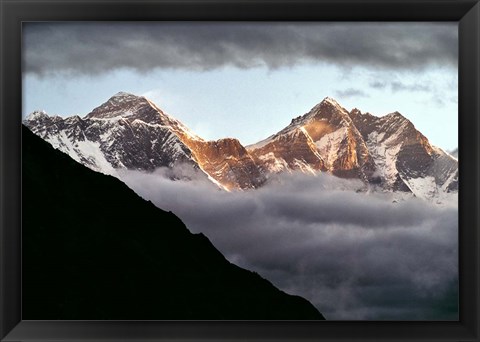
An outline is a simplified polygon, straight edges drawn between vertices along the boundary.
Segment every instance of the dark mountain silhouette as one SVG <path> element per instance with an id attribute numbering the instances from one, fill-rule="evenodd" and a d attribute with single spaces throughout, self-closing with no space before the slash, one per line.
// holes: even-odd
<path id="1" fill-rule="evenodd" d="M 320 320 L 324 317 L 305 299 L 282 292 L 257 274 L 243 269 L 228 262 L 203 234 L 191 234 L 174 213 L 163 211 L 138 196 L 118 179 L 95 172 L 81 165 L 23 127 L 23 168 L 22 172 L 23 216 L 22 234 L 23 238 L 23 289 L 23 320 L 50 319 L 86 319 L 90 320 L 113 319 L 254 319 L 293 319 Z"/>

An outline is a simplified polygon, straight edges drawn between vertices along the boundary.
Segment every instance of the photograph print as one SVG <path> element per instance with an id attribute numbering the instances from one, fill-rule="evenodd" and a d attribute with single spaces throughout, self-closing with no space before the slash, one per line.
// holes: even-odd
<path id="1" fill-rule="evenodd" d="M 458 321 L 458 314 L 458 23 L 438 22 L 23 22 L 22 35 L 22 320 L 307 320 Z"/>

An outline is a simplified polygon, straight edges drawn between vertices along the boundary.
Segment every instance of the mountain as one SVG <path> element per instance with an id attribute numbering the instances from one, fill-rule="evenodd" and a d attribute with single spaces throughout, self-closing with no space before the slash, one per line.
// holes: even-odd
<path id="1" fill-rule="evenodd" d="M 370 187 L 390 191 L 412 192 L 415 196 L 428 199 L 436 198 L 447 192 L 458 190 L 458 164 L 457 160 L 439 148 L 431 145 L 426 137 L 418 131 L 412 123 L 398 112 L 379 117 L 354 109 L 349 112 L 333 99 L 327 97 L 306 114 L 292 120 L 290 124 L 279 132 L 260 142 L 246 147 L 255 160 L 266 169 L 267 173 L 289 170 L 312 170 L 327 171 L 340 177 L 361 179 Z"/>
<path id="2" fill-rule="evenodd" d="M 82 118 L 78 116 L 63 118 L 56 116 L 49 116 L 44 112 L 34 112 L 24 122 L 32 131 L 77 161 L 95 170 L 108 174 L 115 175 L 115 169 L 122 168 L 133 170 L 152 171 L 160 167 L 172 168 L 179 167 L 187 167 L 198 171 L 221 187 L 226 189 L 239 188 L 245 189 L 258 187 L 264 182 L 264 178 L 243 146 L 235 139 L 221 139 L 217 141 L 206 141 L 194 134 L 180 122 L 165 113 L 145 97 L 120 92 Z"/>
<path id="3" fill-rule="evenodd" d="M 430 144 L 427 138 L 407 119 L 398 112 L 379 117 L 355 109 L 348 111 L 332 98 L 326 98 L 304 115 L 294 118 L 289 125 L 277 133 L 258 143 L 244 147 L 237 139 L 227 138 L 214 141 L 206 141 L 193 133 L 180 122 L 166 114 L 146 98 L 124 93 L 118 93 L 83 118 L 76 116 L 65 118 L 50 116 L 43 112 L 34 112 L 24 122 L 32 131 L 79 162 L 95 170 L 115 175 L 115 170 L 119 168 L 148 171 L 161 167 L 172 169 L 182 166 L 191 168 L 224 189 L 254 189 L 263 185 L 271 175 L 276 173 L 298 171 L 309 173 L 328 172 L 339 177 L 359 179 L 366 183 L 366 188 L 410 193 L 422 198 L 433 199 L 458 190 L 458 161 L 446 152 Z"/>
<path id="4" fill-rule="evenodd" d="M 316 106 L 306 115 L 293 119 L 289 125 L 279 132 L 256 144 L 247 146 L 248 151 L 254 156 L 255 160 L 269 172 L 275 172 L 299 169 L 303 171 L 328 171 L 337 176 L 348 178 L 359 178 L 368 182 L 375 182 L 375 164 L 359 132 L 353 123 L 347 111 L 331 98 L 327 98 Z"/>
<path id="5" fill-rule="evenodd" d="M 449 152 L 449 154 L 458 160 L 458 148 L 455 148 L 455 149 Z"/>
<path id="6" fill-rule="evenodd" d="M 320 320 L 324 317 L 306 299 L 286 294 L 258 275 L 229 263 L 204 235 L 191 233 L 174 214 L 157 208 L 150 202 L 143 200 L 118 179 L 89 170 L 33 134 L 24 127 L 22 133 L 22 299 L 22 317 L 27 320 L 50 319 L 96 320 L 111 319 L 197 319 L 295 319 Z"/>
<path id="7" fill-rule="evenodd" d="M 395 190 L 410 191 L 419 197 L 428 198 L 435 197 L 440 192 L 458 191 L 458 161 L 440 148 L 433 146 L 423 134 L 417 130 L 413 124 L 399 113 L 395 112 L 379 118 L 368 113 L 362 114 L 357 108 L 350 112 L 353 121 L 359 130 L 375 161 L 384 183 L 384 188 Z"/>

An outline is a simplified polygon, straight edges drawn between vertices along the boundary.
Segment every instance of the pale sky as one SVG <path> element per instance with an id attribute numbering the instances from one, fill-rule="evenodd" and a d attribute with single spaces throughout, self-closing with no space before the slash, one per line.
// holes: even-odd
<path id="1" fill-rule="evenodd" d="M 396 24 L 374 23 L 273 23 L 93 23 L 28 23 L 24 28 L 23 117 L 38 109 L 60 116 L 85 115 L 120 90 L 148 97 L 167 113 L 178 119 L 205 139 L 236 137 L 245 145 L 259 141 L 287 126 L 292 118 L 304 114 L 327 96 L 333 97 L 348 110 L 355 108 L 380 116 L 397 110 L 408 118 L 433 144 L 450 151 L 458 146 L 458 114 L 457 23 L 400 23 Z"/>

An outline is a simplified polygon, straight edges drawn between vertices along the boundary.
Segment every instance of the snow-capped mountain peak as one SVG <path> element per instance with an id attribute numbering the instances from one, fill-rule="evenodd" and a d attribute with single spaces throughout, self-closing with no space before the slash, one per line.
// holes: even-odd
<path id="1" fill-rule="evenodd" d="M 354 126 L 347 110 L 341 106 L 338 102 L 330 97 L 327 97 L 315 106 L 307 113 L 292 120 L 290 124 L 279 132 L 258 144 L 246 146 L 250 153 L 260 161 L 268 160 L 269 170 L 277 172 L 282 170 L 279 165 L 288 165 L 287 169 L 296 169 L 305 170 L 309 168 L 318 171 L 328 171 L 344 177 L 358 177 L 363 180 L 368 180 L 374 172 L 374 164 L 370 157 L 366 146 L 362 139 L 361 135 Z M 294 134 L 300 130 L 303 134 Z"/>
<path id="2" fill-rule="evenodd" d="M 355 108 L 349 112 L 334 99 L 327 97 L 304 115 L 297 117 L 285 128 L 259 143 L 246 147 L 259 163 L 267 161 L 267 167 L 272 173 L 286 169 L 300 169 L 298 159 L 302 162 L 316 160 L 316 170 L 330 172 L 340 177 L 359 178 L 368 184 L 389 191 L 406 191 L 423 198 L 432 198 L 442 191 L 456 191 L 458 179 L 458 166 L 456 160 L 441 150 L 431 146 L 427 138 L 421 134 L 409 120 L 400 113 L 396 111 L 382 117 L 378 117 Z M 303 141 L 299 139 L 300 135 L 292 135 L 298 130 L 302 130 L 310 138 Z M 428 179 L 428 186 L 423 183 L 422 179 Z M 310 158 L 311 153 L 318 157 L 315 159 Z"/>
<path id="3" fill-rule="evenodd" d="M 185 170 L 190 169 L 186 174 L 197 173 L 198 176 L 207 178 L 222 188 L 228 189 L 237 188 L 254 188 L 259 186 L 264 180 L 253 160 L 237 139 L 221 139 L 217 141 L 206 141 L 194 134 L 182 123 L 164 112 L 147 98 L 123 92 L 116 94 L 82 118 L 75 116 L 64 118 L 57 117 L 53 118 L 45 114 L 31 114 L 35 118 L 42 118 L 42 122 L 25 120 L 24 124 L 55 147 L 70 155 L 75 160 L 97 171 L 117 176 L 117 169 L 127 169 L 151 171 L 161 167 L 179 170 L 183 174 Z M 176 175 L 172 171 L 172 177 L 184 177 Z"/>
<path id="4" fill-rule="evenodd" d="M 258 143 L 245 147 L 235 138 L 226 138 L 215 141 L 207 141 L 197 136 L 178 120 L 165 113 L 154 103 L 145 97 L 120 91 L 84 117 L 74 116 L 64 118 L 49 115 L 42 111 L 33 112 L 24 122 L 32 131 L 79 162 L 95 170 L 115 175 L 118 169 L 152 171 L 160 167 L 171 169 L 187 165 L 224 189 L 246 189 L 260 187 L 273 173 L 299 171 L 307 173 L 328 172 L 339 177 L 361 179 L 369 189 L 378 188 L 384 191 L 398 191 L 409 192 L 421 198 L 433 198 L 442 193 L 458 191 L 458 161 L 447 153 L 431 145 L 426 137 L 422 135 L 408 119 L 398 112 L 379 117 L 355 108 L 349 112 L 331 97 L 326 97 L 306 114 L 296 117 L 283 129 Z"/>
<path id="5" fill-rule="evenodd" d="M 42 110 L 36 110 L 27 116 L 24 120 L 24 122 L 28 122 L 31 126 L 44 127 L 51 125 L 62 120 L 62 118 L 58 116 L 52 115 L 53 116 L 48 115 L 46 111 Z"/>
<path id="6" fill-rule="evenodd" d="M 383 117 L 386 119 L 394 120 L 398 122 L 399 121 L 409 121 L 408 119 L 399 112 L 398 111 L 394 111 L 394 112 L 388 114 Z"/>
<path id="7" fill-rule="evenodd" d="M 337 101 L 329 97 L 327 97 L 311 109 L 311 111 L 304 116 L 304 121 L 326 121 L 332 124 L 336 125 L 347 126 L 351 124 L 351 119 L 347 110 L 338 103 Z"/>
<path id="8" fill-rule="evenodd" d="M 25 120 L 30 121 L 40 119 L 38 118 L 48 117 L 48 114 L 43 110 L 38 110 L 34 111 L 25 118 Z"/>
<path id="9" fill-rule="evenodd" d="M 453 149 L 455 150 L 449 151 L 449 153 L 450 155 L 457 160 L 458 160 L 458 154 L 459 156 L 458 149 L 458 148 Z"/>
<path id="10" fill-rule="evenodd" d="M 135 113 L 140 109 L 144 107 L 148 106 L 148 102 L 144 97 L 138 96 L 124 92 L 119 92 L 110 98 L 103 104 L 93 109 L 85 118 L 94 119 L 109 119 L 117 117 L 123 117 L 130 116 Z"/>
<path id="11" fill-rule="evenodd" d="M 128 92 L 120 91 L 119 92 L 113 95 L 112 98 L 127 98 L 134 97 L 136 98 L 140 96 L 138 96 Z"/>
<path id="12" fill-rule="evenodd" d="M 342 106 L 333 98 L 328 96 L 324 98 L 321 102 L 322 103 L 327 103 L 332 105 L 336 107 L 342 108 Z"/>
<path id="13" fill-rule="evenodd" d="M 92 110 L 90 113 L 85 116 L 85 119 L 100 120 L 108 120 L 116 122 L 120 120 L 126 120 L 131 124 L 155 125 L 162 126 L 171 130 L 180 135 L 197 140 L 202 139 L 192 132 L 184 125 L 179 121 L 165 113 L 152 102 L 144 96 L 138 96 L 125 92 L 119 92 L 106 101 L 106 102 Z"/>

